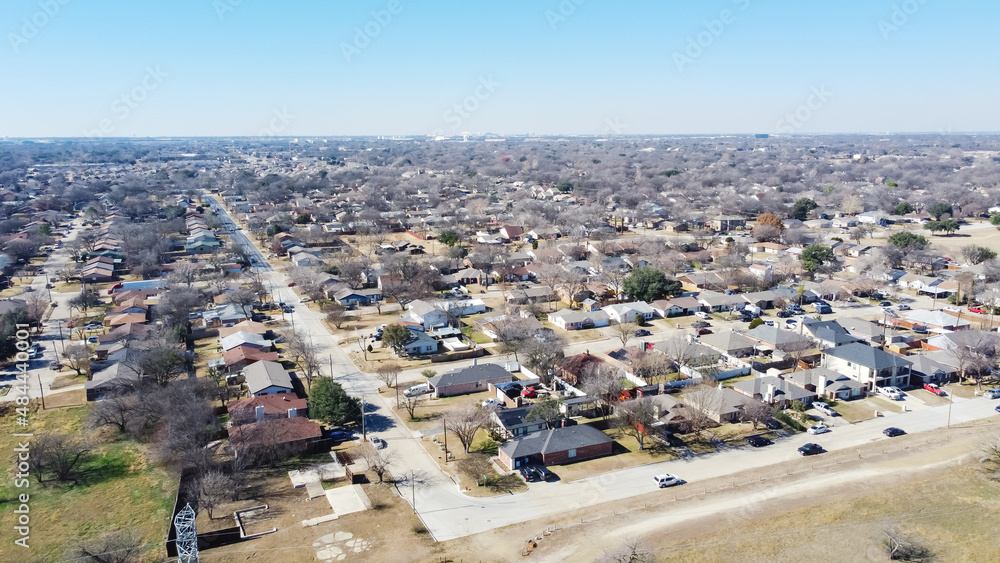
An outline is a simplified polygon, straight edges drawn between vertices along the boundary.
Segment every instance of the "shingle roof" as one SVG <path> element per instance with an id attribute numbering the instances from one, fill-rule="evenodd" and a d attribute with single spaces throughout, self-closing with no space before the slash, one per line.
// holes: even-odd
<path id="1" fill-rule="evenodd" d="M 579 425 L 547 430 L 508 442 L 501 446 L 501 450 L 512 459 L 516 459 L 532 455 L 547 454 L 611 442 L 611 438 L 599 430 L 589 425 Z"/>
<path id="2" fill-rule="evenodd" d="M 434 388 L 446 387 L 455 385 L 500 379 L 513 379 L 513 374 L 498 364 L 479 364 L 450 371 L 435 377 L 429 378 L 428 381 Z"/>
<path id="3" fill-rule="evenodd" d="M 292 384 L 290 376 L 286 370 L 278 363 L 270 361 L 259 361 L 244 368 L 243 372 L 249 392 L 253 394 L 272 386 L 292 389 Z"/>
<path id="4" fill-rule="evenodd" d="M 887 369 L 893 367 L 906 367 L 912 364 L 909 360 L 860 343 L 854 343 L 829 349 L 824 352 L 826 355 L 835 357 L 873 369 L 878 370 Z"/>

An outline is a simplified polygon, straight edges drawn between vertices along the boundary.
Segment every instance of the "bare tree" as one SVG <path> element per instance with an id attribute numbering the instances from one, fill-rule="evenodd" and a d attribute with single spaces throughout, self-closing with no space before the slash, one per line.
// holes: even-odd
<path id="1" fill-rule="evenodd" d="M 390 363 L 388 364 L 383 364 L 376 369 L 376 373 L 379 378 L 387 387 L 391 388 L 396 385 L 401 369 L 399 365 L 394 363 Z"/>
<path id="2" fill-rule="evenodd" d="M 181 283 L 190 288 L 198 278 L 200 270 L 199 266 L 191 262 L 179 262 L 174 265 L 169 277 L 170 281 Z"/>
<path id="3" fill-rule="evenodd" d="M 694 355 L 696 350 L 690 340 L 683 336 L 674 336 L 655 349 L 667 357 L 672 363 L 674 368 L 679 370 L 681 366 L 685 366 Z"/>
<path id="4" fill-rule="evenodd" d="M 79 485 L 85 474 L 83 467 L 93 451 L 93 444 L 83 439 L 61 434 L 45 434 L 37 438 L 33 445 L 29 462 L 29 470 L 40 484 L 54 479 L 59 482 L 70 482 Z"/>
<path id="5" fill-rule="evenodd" d="M 486 427 L 489 421 L 489 411 L 476 405 L 470 405 L 464 408 L 453 411 L 445 415 L 444 419 L 447 426 L 447 430 L 455 435 L 459 440 L 463 447 L 464 452 L 468 453 L 474 441 L 477 432 L 481 429 Z"/>
<path id="6" fill-rule="evenodd" d="M 75 371 L 78 376 L 82 375 L 90 370 L 92 351 L 84 344 L 72 344 L 65 346 L 62 355 L 68 366 Z"/>
<path id="7" fill-rule="evenodd" d="M 76 539 L 72 548 L 67 551 L 66 558 L 83 563 L 139 563 L 146 549 L 146 545 L 141 536 L 131 530 L 117 530 L 102 535 L 95 539 L 86 540 Z"/>
<path id="8" fill-rule="evenodd" d="M 370 443 L 364 443 L 359 446 L 358 451 L 360 455 L 366 462 L 369 469 L 377 475 L 380 484 L 383 482 L 384 476 L 392 462 L 393 453 L 392 455 L 388 449 L 379 449 Z"/>
<path id="9" fill-rule="evenodd" d="M 632 372 L 636 376 L 651 384 L 656 383 L 673 371 L 674 362 L 663 353 L 643 350 L 630 357 Z"/>
<path id="10" fill-rule="evenodd" d="M 524 345 L 521 352 L 524 364 L 528 366 L 540 379 L 542 383 L 547 385 L 551 382 L 552 372 L 556 364 L 564 358 L 563 342 L 557 335 L 551 333 L 547 335 L 537 335 L 524 341 Z"/>
<path id="11" fill-rule="evenodd" d="M 603 555 L 598 561 L 601 563 L 655 563 L 658 559 L 656 555 L 656 550 L 654 549 L 641 539 L 626 537 L 621 544 L 610 550 L 605 550 Z"/>
<path id="12" fill-rule="evenodd" d="M 403 394 L 400 398 L 398 408 L 404 409 L 407 413 L 411 421 L 415 419 L 415 414 L 416 410 L 423 402 L 426 396 L 425 394 L 411 395 Z"/>
<path id="13" fill-rule="evenodd" d="M 314 379 L 319 376 L 321 364 L 317 348 L 313 342 L 311 336 L 297 331 L 292 334 L 288 339 L 286 351 L 302 374 L 307 384 L 309 390 Z"/>
<path id="14" fill-rule="evenodd" d="M 920 562 L 930 561 L 935 557 L 930 549 L 923 545 L 914 537 L 906 534 L 901 531 L 898 526 L 885 525 L 882 530 L 885 537 L 883 541 L 883 546 L 890 560 L 895 561 Z"/>
<path id="15" fill-rule="evenodd" d="M 94 403 L 89 413 L 89 424 L 96 429 L 105 426 L 111 426 L 118 429 L 120 433 L 124 434 L 129 430 L 134 418 L 138 413 L 138 400 L 133 394 L 113 393 L 102 400 Z"/>
<path id="16" fill-rule="evenodd" d="M 341 329 L 344 323 L 347 319 L 347 309 L 338 303 L 331 303 L 324 306 L 323 309 L 326 313 L 326 321 L 338 329 Z"/>
<path id="17" fill-rule="evenodd" d="M 251 289 L 243 288 L 239 288 L 229 293 L 226 298 L 227 302 L 240 308 L 244 315 L 249 319 L 252 315 L 252 310 L 253 304 L 257 299 L 257 294 Z"/>
<path id="18" fill-rule="evenodd" d="M 616 322 L 612 327 L 614 336 L 622 342 L 622 347 L 627 346 L 627 343 L 633 336 L 637 326 L 635 322 L 626 320 L 622 322 Z"/>
<path id="19" fill-rule="evenodd" d="M 785 356 L 794 360 L 793 372 L 797 371 L 801 359 L 805 356 L 807 352 L 813 349 L 814 345 L 808 337 L 802 337 L 794 338 L 782 343 L 778 344 L 777 348 L 785 354 Z"/>
<path id="20" fill-rule="evenodd" d="M 582 375 L 582 391 L 593 399 L 599 411 L 606 421 L 609 417 L 614 403 L 620 398 L 623 387 L 622 378 L 614 366 L 602 362 L 589 364 Z"/>
<path id="21" fill-rule="evenodd" d="M 617 427 L 627 435 L 634 437 L 638 444 L 639 450 L 643 450 L 645 439 L 648 435 L 651 427 L 658 419 L 657 407 L 649 396 L 617 403 L 615 410 L 617 418 Z"/>
<path id="22" fill-rule="evenodd" d="M 220 504 L 229 498 L 231 498 L 233 486 L 233 479 L 227 474 L 218 470 L 211 470 L 202 475 L 200 482 L 200 496 L 199 507 L 207 510 L 210 519 L 214 519 L 214 509 Z"/>
<path id="23" fill-rule="evenodd" d="M 685 413 L 691 431 L 696 437 L 701 442 L 703 431 L 717 424 L 710 413 L 718 412 L 722 404 L 722 395 L 720 390 L 709 385 L 702 384 L 691 389 L 682 396 L 687 408 Z"/>
<path id="24" fill-rule="evenodd" d="M 772 419 L 772 407 L 761 401 L 754 400 L 745 403 L 742 412 L 741 417 L 744 422 L 751 422 L 754 430 L 757 430 L 758 426 Z"/>
<path id="25" fill-rule="evenodd" d="M 990 367 L 996 364 L 996 357 L 997 349 L 999 342 L 996 333 L 977 330 L 966 330 L 958 332 L 951 337 L 955 347 L 951 350 L 957 360 L 961 379 L 966 379 L 970 378 L 977 382 L 977 388 L 982 389 L 982 380 Z"/>

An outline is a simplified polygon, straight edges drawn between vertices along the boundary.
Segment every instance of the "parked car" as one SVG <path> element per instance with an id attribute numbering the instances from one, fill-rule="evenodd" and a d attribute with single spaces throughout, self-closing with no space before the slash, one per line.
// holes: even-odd
<path id="1" fill-rule="evenodd" d="M 807 431 L 809 434 L 816 435 L 825 433 L 830 432 L 830 428 L 823 424 L 818 424 L 810 427 Z"/>
<path id="2" fill-rule="evenodd" d="M 352 433 L 348 430 L 341 429 L 332 429 L 329 434 L 329 437 L 333 440 L 338 441 L 342 441 L 346 440 L 351 439 Z"/>
<path id="3" fill-rule="evenodd" d="M 984 396 L 988 399 L 995 399 L 1000 398 L 1000 388 L 994 388 L 988 390 L 984 392 Z"/>
<path id="4" fill-rule="evenodd" d="M 879 304 L 880 307 L 891 307 L 892 305 L 892 303 L 888 301 L 881 301 Z"/>
<path id="5" fill-rule="evenodd" d="M 776 313 L 776 316 L 780 318 L 785 318 L 792 317 L 793 313 L 787 310 L 783 310 Z"/>
<path id="6" fill-rule="evenodd" d="M 521 392 L 522 397 L 527 398 L 537 398 L 537 392 L 535 388 L 527 387 L 529 388 L 524 388 Z"/>
<path id="7" fill-rule="evenodd" d="M 654 476 L 654 482 L 661 488 L 669 487 L 681 484 L 684 482 L 677 477 L 673 475 L 664 473 L 666 474 L 662 474 Z"/>
<path id="8" fill-rule="evenodd" d="M 311 298 L 307 296 L 305 296 L 299 299 L 300 304 L 301 303 L 306 303 L 311 301 Z"/>
<path id="9" fill-rule="evenodd" d="M 693 314 L 697 317 L 703 319 L 710 319 L 710 316 L 706 313 L 702 311 L 697 311 Z"/>
<path id="10" fill-rule="evenodd" d="M 969 307 L 968 310 L 973 313 L 975 313 L 984 314 L 986 311 L 984 309 L 977 307 Z"/>
<path id="11" fill-rule="evenodd" d="M 103 324 L 95 322 L 91 322 L 91 323 L 86 324 L 84 328 L 87 330 L 98 330 L 102 328 L 103 328 Z"/>
<path id="12" fill-rule="evenodd" d="M 961 312 L 961 308 L 956 306 L 948 306 L 944 307 L 945 312 L 946 311 L 955 312 L 955 313 L 959 313 Z"/>
<path id="13" fill-rule="evenodd" d="M 519 468 L 520 475 L 524 478 L 526 482 L 534 482 L 540 480 L 540 477 L 533 467 L 529 466 L 523 466 Z"/>
<path id="14" fill-rule="evenodd" d="M 760 436 L 753 436 L 748 438 L 748 442 L 750 446 L 757 447 L 761 447 L 769 445 L 773 443 L 770 439 Z"/>
<path id="15" fill-rule="evenodd" d="M 814 455 L 824 452 L 823 448 L 819 445 L 814 443 L 807 443 L 797 449 L 799 453 L 804 456 Z"/>
<path id="16" fill-rule="evenodd" d="M 712 330 L 705 328 L 699 328 L 695 330 L 695 333 L 700 336 L 702 335 L 713 334 Z"/>
<path id="17" fill-rule="evenodd" d="M 782 428 L 782 424 L 778 421 L 772 418 L 765 421 L 763 423 L 766 428 L 773 430 L 778 430 Z"/>
<path id="18" fill-rule="evenodd" d="M 297 285 L 296 282 L 289 282 L 287 285 L 287 287 L 295 287 Z"/>
<path id="19" fill-rule="evenodd" d="M 372 437 L 371 442 L 376 449 L 385 449 L 387 446 L 387 442 L 379 437 Z"/>
<path id="20" fill-rule="evenodd" d="M 895 387 L 888 386 L 890 387 L 884 387 L 878 388 L 878 392 L 883 395 L 893 400 L 903 400 L 903 395 L 902 391 Z"/>
<path id="21" fill-rule="evenodd" d="M 550 482 L 558 480 L 558 476 L 543 466 L 535 467 L 536 472 L 540 475 L 541 479 L 547 482 Z"/>
<path id="22" fill-rule="evenodd" d="M 906 434 L 905 431 L 897 427 L 890 427 L 883 430 L 883 434 L 888 437 L 894 437 Z"/>
<path id="23" fill-rule="evenodd" d="M 480 404 L 484 407 L 494 407 L 500 405 L 500 401 L 497 400 L 499 399 L 493 398 L 489 398 L 485 400 Z"/>
<path id="24" fill-rule="evenodd" d="M 97 336 L 92 336 L 88 338 L 87 341 L 90 344 L 94 344 L 98 343 L 99 340 Z"/>
<path id="25" fill-rule="evenodd" d="M 651 332 L 645 329 L 639 329 L 634 332 L 634 336 L 639 337 L 643 337 L 650 336 Z"/>
<path id="26" fill-rule="evenodd" d="M 404 396 L 411 397 L 422 395 L 430 392 L 430 387 L 428 383 L 423 383 L 412 386 L 403 391 Z"/>
<path id="27" fill-rule="evenodd" d="M 775 321 L 771 320 L 766 320 L 764 321 L 767 326 L 775 326 Z"/>
<path id="28" fill-rule="evenodd" d="M 838 414 L 834 409 L 824 402 L 813 402 L 812 405 L 815 409 L 827 415 L 832 417 Z"/>
<path id="29" fill-rule="evenodd" d="M 1000 405 L 998 405 L 994 410 L 999 413 L 1000 413 Z"/>
<path id="30" fill-rule="evenodd" d="M 923 385 L 924 389 L 936 395 L 941 396 L 945 396 L 946 394 L 944 390 L 940 388 L 937 384 L 931 383 L 927 383 Z"/>
<path id="31" fill-rule="evenodd" d="M 910 310 L 910 306 L 909 306 L 905 304 L 901 304 L 896 307 L 899 310 Z"/>

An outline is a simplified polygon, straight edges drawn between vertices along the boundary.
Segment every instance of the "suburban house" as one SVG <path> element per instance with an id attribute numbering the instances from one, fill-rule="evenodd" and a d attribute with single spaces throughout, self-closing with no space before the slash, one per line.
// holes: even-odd
<path id="1" fill-rule="evenodd" d="M 273 342 L 258 334 L 240 331 L 220 339 L 220 344 L 223 350 L 226 351 L 239 346 L 247 346 L 255 348 L 262 351 L 268 351 L 273 347 Z"/>
<path id="2" fill-rule="evenodd" d="M 288 393 L 281 394 L 246 398 L 230 402 L 227 406 L 230 422 L 235 425 L 261 421 L 265 419 L 298 417 L 308 417 L 308 403 L 306 399 L 302 399 Z"/>
<path id="3" fill-rule="evenodd" d="M 695 297 L 683 296 L 670 299 L 663 299 L 652 302 L 650 305 L 655 313 L 664 318 L 683 315 L 689 315 L 702 310 L 702 306 Z"/>
<path id="4" fill-rule="evenodd" d="M 928 354 L 916 355 L 909 358 L 912 363 L 910 370 L 912 375 L 911 384 L 921 386 L 926 383 L 936 383 L 940 384 L 951 380 L 959 375 L 959 370 L 954 361 L 954 355 L 949 351 L 940 351 Z"/>
<path id="5" fill-rule="evenodd" d="M 799 334 L 798 332 L 781 329 L 775 326 L 769 326 L 764 324 L 746 332 L 744 335 L 758 342 L 757 349 L 761 348 L 775 350 L 788 349 L 788 347 L 797 347 L 803 343 L 809 342 L 808 338 Z"/>
<path id="6" fill-rule="evenodd" d="M 635 322 L 637 316 L 641 316 L 646 321 L 652 320 L 655 316 L 655 310 L 648 304 L 641 301 L 620 303 L 604 307 L 600 310 L 607 314 L 610 320 L 620 323 L 626 323 Z"/>
<path id="7" fill-rule="evenodd" d="M 723 232 L 730 231 L 742 228 L 746 226 L 746 219 L 738 216 L 720 216 L 709 219 L 708 224 L 715 232 Z"/>
<path id="8" fill-rule="evenodd" d="M 726 284 L 724 280 L 717 274 L 713 272 L 692 272 L 678 276 L 678 281 L 682 283 L 682 288 L 686 291 L 697 291 L 703 289 L 716 288 L 725 288 Z"/>
<path id="9" fill-rule="evenodd" d="M 337 291 L 333 296 L 334 300 L 339 304 L 348 307 L 362 305 L 369 305 L 378 301 L 382 300 L 382 290 L 375 288 L 355 290 L 348 288 Z"/>
<path id="10" fill-rule="evenodd" d="M 297 416 L 290 418 L 265 419 L 261 421 L 229 428 L 229 434 L 230 444 L 236 457 L 243 455 L 251 455 L 259 448 L 273 448 L 278 447 L 291 454 L 300 454 L 310 452 L 322 439 L 322 429 L 319 424 L 304 417 Z"/>
<path id="11" fill-rule="evenodd" d="M 279 363 L 271 361 L 258 361 L 244 368 L 242 372 L 249 392 L 253 396 L 265 395 L 294 392 L 290 375 Z"/>
<path id="12" fill-rule="evenodd" d="M 552 288 L 545 286 L 536 286 L 522 289 L 514 289 L 504 292 L 504 297 L 507 303 L 515 304 L 542 303 L 559 300 Z"/>
<path id="13" fill-rule="evenodd" d="M 806 317 L 801 320 L 803 329 L 812 339 L 818 343 L 820 348 L 830 348 L 860 341 L 860 338 L 851 334 L 848 330 L 836 321 L 820 321 Z"/>
<path id="14" fill-rule="evenodd" d="M 749 397 L 762 401 L 767 404 L 783 409 L 789 408 L 793 401 L 798 400 L 807 405 L 816 399 L 816 393 L 778 377 L 770 376 L 765 376 L 738 382 L 733 385 L 734 390 Z"/>
<path id="15" fill-rule="evenodd" d="M 495 430 L 509 439 L 517 438 L 545 430 L 549 427 L 544 420 L 530 420 L 530 414 L 535 406 L 524 406 L 522 407 L 503 409 L 497 409 L 492 413 L 491 417 Z"/>
<path id="16" fill-rule="evenodd" d="M 846 376 L 823 367 L 813 369 L 804 370 L 782 375 L 784 379 L 815 394 L 818 398 L 845 400 L 864 397 L 865 393 L 865 385 Z"/>
<path id="17" fill-rule="evenodd" d="M 560 378 L 571 385 L 577 385 L 586 377 L 591 370 L 605 363 L 602 359 L 588 353 L 583 353 L 565 357 L 556 364 L 555 368 L 558 373 Z"/>
<path id="18" fill-rule="evenodd" d="M 730 423 L 739 422 L 743 416 L 744 410 L 754 399 L 729 388 L 708 387 L 695 390 L 682 395 L 682 400 L 687 408 L 694 408 L 699 410 L 716 423 Z"/>
<path id="19" fill-rule="evenodd" d="M 499 364 L 476 364 L 465 368 L 456 369 L 428 379 L 430 385 L 436 398 L 446 397 L 479 392 L 487 390 L 489 384 L 496 384 L 514 381 L 514 375 Z"/>
<path id="20" fill-rule="evenodd" d="M 850 334 L 856 337 L 861 341 L 875 346 L 879 346 L 884 342 L 888 344 L 907 341 L 913 338 L 901 333 L 892 328 L 881 326 L 870 321 L 849 317 L 842 317 L 836 322 L 848 330 Z"/>
<path id="21" fill-rule="evenodd" d="M 922 327 L 931 332 L 949 332 L 971 328 L 970 321 L 942 311 L 915 310 L 906 312 L 905 317 L 906 321 L 916 327 Z"/>
<path id="22" fill-rule="evenodd" d="M 278 362 L 278 353 L 271 351 L 264 351 L 258 348 L 247 345 L 239 345 L 223 352 L 223 364 L 227 371 L 238 371 L 251 364 L 261 361 L 265 361 Z"/>
<path id="23" fill-rule="evenodd" d="M 414 300 L 407 305 L 408 312 L 407 316 L 415 322 L 419 323 L 427 330 L 447 326 L 448 324 L 448 314 L 427 301 L 419 300 Z"/>
<path id="24" fill-rule="evenodd" d="M 699 338 L 701 344 L 712 348 L 722 353 L 732 357 L 745 357 L 752 356 L 757 342 L 730 330 L 730 331 L 721 332 L 705 335 Z"/>
<path id="25" fill-rule="evenodd" d="M 614 441 L 601 431 L 589 425 L 576 425 L 537 432 L 505 443 L 500 447 L 498 459 L 501 465 L 510 471 L 526 464 L 535 464 L 552 465 L 570 463 L 612 454 Z"/>
<path id="26" fill-rule="evenodd" d="M 860 343 L 851 343 L 846 345 L 824 350 L 822 357 L 822 366 L 852 378 L 867 386 L 868 390 L 873 391 L 879 387 L 893 386 L 900 387 L 908 386 L 910 378 L 910 367 L 912 362 L 906 359 Z"/>
<path id="27" fill-rule="evenodd" d="M 711 291 L 703 291 L 698 295 L 697 299 L 700 304 L 712 312 L 720 312 L 734 310 L 742 310 L 747 304 L 746 300 L 740 295 L 728 295 L 723 293 Z"/>
<path id="28" fill-rule="evenodd" d="M 608 314 L 602 311 L 595 311 L 591 312 L 577 311 L 570 309 L 564 309 L 548 314 L 548 320 L 554 325 L 565 330 L 578 330 L 591 328 L 604 327 L 610 324 L 610 320 Z"/>
<path id="29" fill-rule="evenodd" d="M 429 334 L 422 332 L 416 332 L 411 330 L 411 337 L 403 346 L 403 350 L 406 355 L 420 355 L 438 353 L 439 341 Z"/>

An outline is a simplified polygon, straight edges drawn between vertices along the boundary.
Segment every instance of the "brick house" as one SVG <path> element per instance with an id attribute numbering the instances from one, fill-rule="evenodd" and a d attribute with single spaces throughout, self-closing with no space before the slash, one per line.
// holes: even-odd
<path id="1" fill-rule="evenodd" d="M 509 371 L 497 364 L 477 364 L 464 368 L 456 369 L 438 376 L 429 378 L 428 382 L 433 390 L 435 397 L 439 398 L 486 391 L 489 384 L 495 384 L 513 381 L 514 377 Z"/>
<path id="2" fill-rule="evenodd" d="M 510 471 L 527 464 L 557 465 L 590 459 L 611 454 L 614 442 L 610 437 L 592 426 L 586 425 L 579 425 L 541 431 L 503 444 L 500 448 L 498 457 L 500 464 Z"/>

